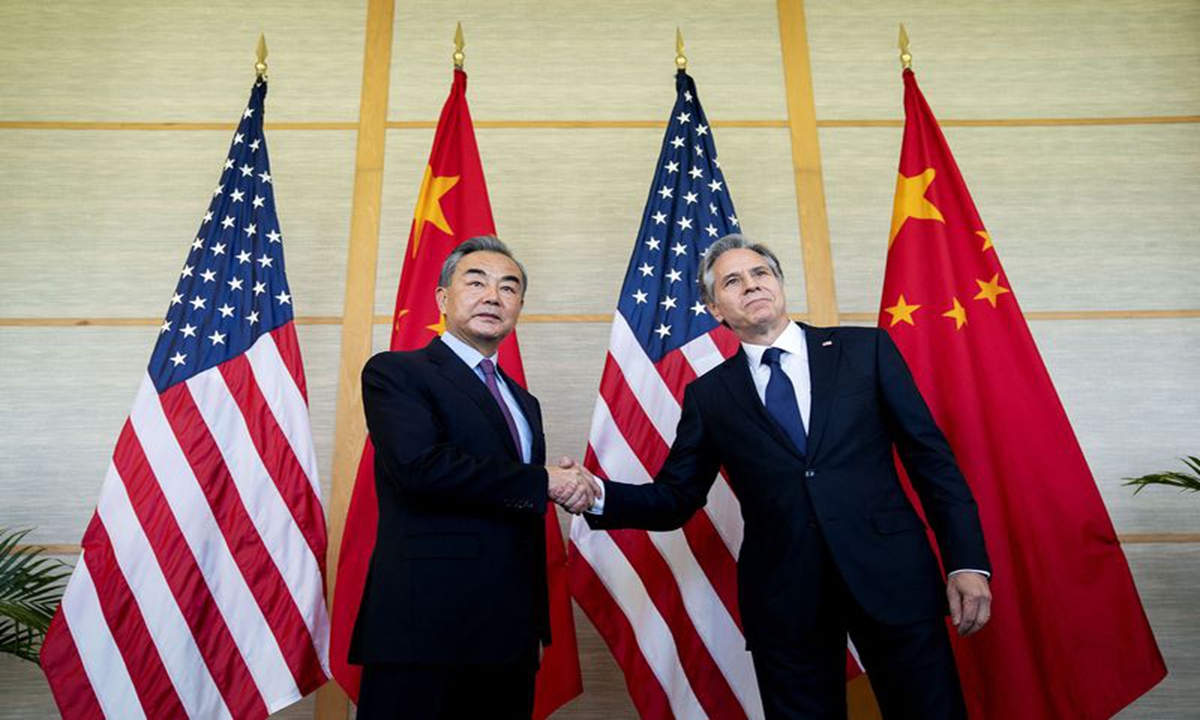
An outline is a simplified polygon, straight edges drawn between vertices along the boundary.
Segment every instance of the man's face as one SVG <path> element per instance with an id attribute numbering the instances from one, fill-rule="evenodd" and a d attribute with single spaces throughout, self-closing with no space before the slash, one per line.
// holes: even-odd
<path id="1" fill-rule="evenodd" d="M 448 287 L 440 287 L 435 291 L 438 305 L 445 318 L 446 329 L 485 354 L 490 356 L 498 344 L 512 331 L 518 319 L 523 303 L 524 289 L 519 268 L 513 260 L 499 253 L 488 251 L 477 251 L 461 257 Z"/>
<path id="2" fill-rule="evenodd" d="M 708 307 L 714 318 L 727 324 L 739 336 L 756 334 L 766 328 L 773 328 L 787 322 L 786 309 L 786 300 L 782 284 L 773 272 L 764 257 L 749 249 L 740 248 L 723 252 L 714 263 L 714 284 L 713 300 Z"/>

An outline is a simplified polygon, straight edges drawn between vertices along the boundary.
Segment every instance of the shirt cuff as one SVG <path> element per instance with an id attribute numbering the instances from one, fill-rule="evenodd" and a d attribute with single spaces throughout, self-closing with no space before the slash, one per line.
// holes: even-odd
<path id="1" fill-rule="evenodd" d="M 990 580 L 991 574 L 990 572 L 978 569 L 967 568 L 963 568 L 952 571 L 948 573 L 947 577 L 960 573 L 968 572 L 980 574 L 984 576 Z"/>
<path id="2" fill-rule="evenodd" d="M 595 515 L 603 515 L 605 494 L 604 487 L 604 483 L 598 476 L 595 480 L 600 487 L 601 492 L 599 497 L 594 502 L 590 508 L 584 510 L 585 513 Z"/>

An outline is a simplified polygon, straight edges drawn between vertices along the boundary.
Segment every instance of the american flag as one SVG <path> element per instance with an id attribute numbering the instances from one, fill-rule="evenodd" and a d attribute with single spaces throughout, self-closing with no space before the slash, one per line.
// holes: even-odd
<path id="1" fill-rule="evenodd" d="M 681 70 L 676 79 L 677 96 L 612 326 L 609 348 L 592 422 L 585 465 L 597 475 L 625 482 L 651 482 L 674 440 L 685 385 L 737 351 L 737 339 L 714 321 L 701 302 L 698 281 L 699 260 L 717 238 L 738 230 L 739 224 L 717 157 L 715 143 L 692 79 Z M 580 517 L 572 521 L 570 574 L 573 594 L 605 639 L 624 672 L 632 699 L 642 717 L 721 718 L 761 717 L 763 713 L 750 655 L 746 652 L 736 600 L 736 560 L 743 536 L 739 505 L 724 477 L 716 479 L 706 504 L 680 532 L 591 531 Z"/>
<path id="2" fill-rule="evenodd" d="M 115 447 L 95 513 L 85 533 L 79 559 L 42 650 L 43 667 L 63 717 L 147 717 L 262 718 L 319 687 L 327 678 L 328 619 L 324 601 L 325 530 L 301 357 L 297 341 L 263 125 L 266 81 L 256 81 L 199 231 L 191 246 L 135 401 Z"/>

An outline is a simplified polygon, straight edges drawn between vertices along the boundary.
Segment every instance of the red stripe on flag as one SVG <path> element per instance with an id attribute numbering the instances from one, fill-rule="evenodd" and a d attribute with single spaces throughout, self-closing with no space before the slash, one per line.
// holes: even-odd
<path id="1" fill-rule="evenodd" d="M 65 613 L 60 609 L 53 617 L 40 653 L 41 663 L 61 716 L 69 720 L 87 720 L 104 718 L 104 714 L 92 687 L 65 619 Z"/>
<path id="2" fill-rule="evenodd" d="M 82 541 L 86 549 L 80 560 L 87 563 L 104 617 L 125 663 L 143 709 L 148 717 L 184 717 L 186 713 L 149 631 L 137 602 L 117 562 L 107 530 L 98 515 L 94 515 Z"/>
<path id="3" fill-rule="evenodd" d="M 638 644 L 635 631 L 606 587 L 572 542 L 569 547 L 568 563 L 570 588 L 573 596 L 605 641 L 624 674 L 629 694 L 640 717 L 670 720 L 674 718 L 668 698 L 659 680 L 645 659 Z"/>
<path id="4" fill-rule="evenodd" d="M 248 359 L 242 354 L 218 366 L 234 399 L 240 409 L 255 447 L 294 520 L 319 564 L 323 579 L 325 572 L 326 545 L 325 522 L 320 500 L 260 389 Z"/>
<path id="5" fill-rule="evenodd" d="M 722 356 L 727 359 L 737 353 L 740 348 L 740 341 L 734 333 L 724 326 L 720 326 L 709 332 L 709 336 L 717 347 Z"/>
<path id="6" fill-rule="evenodd" d="M 160 394 L 165 414 L 203 492 L 232 554 L 286 660 L 298 687 L 303 692 L 317 688 L 325 679 L 311 636 L 292 595 L 241 500 L 237 487 L 224 463 L 220 450 L 185 383 L 180 383 Z"/>
<path id="7" fill-rule="evenodd" d="M 189 627 L 210 674 L 234 717 L 264 717 L 268 712 L 266 706 L 206 582 L 151 468 L 130 421 L 126 422 L 113 454 L 114 464 L 167 582 Z M 184 391 L 187 386 L 177 385 Z"/>
<path id="8" fill-rule="evenodd" d="M 275 343 L 279 353 L 293 380 L 307 404 L 308 400 L 305 375 L 302 358 L 293 322 L 288 322 L 269 333 Z"/>
<path id="9" fill-rule="evenodd" d="M 618 365 L 610 354 L 601 380 L 600 395 L 608 407 L 618 430 L 650 474 L 654 474 L 661 468 L 670 450 L 645 413 L 637 397 L 628 386 Z M 736 560 L 706 513 L 702 508 L 682 528 L 694 556 L 723 604 L 741 630 L 741 623 L 737 600 L 737 571 Z M 587 467 L 596 467 L 596 459 L 591 456 Z M 617 477 L 616 481 L 629 480 Z"/>
<path id="10" fill-rule="evenodd" d="M 728 680 L 698 633 L 687 611 L 679 585 L 670 567 L 643 530 L 613 530 L 608 532 L 615 544 L 619 547 L 641 579 L 649 596 L 669 628 L 677 649 L 679 661 L 699 702 L 711 717 L 724 718 L 743 718 L 745 714 L 739 699 L 729 686 Z"/>
<path id="11" fill-rule="evenodd" d="M 665 461 L 670 449 L 644 410 L 638 398 L 628 385 L 620 368 L 613 356 L 609 353 L 601 380 L 599 394 L 608 407 L 613 420 L 628 444 L 650 475 L 654 475 Z M 630 479 L 624 478 L 613 478 L 618 481 Z"/>
<path id="12" fill-rule="evenodd" d="M 683 526 L 683 531 L 694 556 L 716 593 L 731 616 L 740 631 L 743 630 L 737 598 L 737 562 L 707 513 L 702 508 Z"/>
<path id="13" fill-rule="evenodd" d="M 682 405 L 684 392 L 687 385 L 698 376 L 681 350 L 676 349 L 662 357 L 654 366 L 675 398 L 678 404 Z"/>

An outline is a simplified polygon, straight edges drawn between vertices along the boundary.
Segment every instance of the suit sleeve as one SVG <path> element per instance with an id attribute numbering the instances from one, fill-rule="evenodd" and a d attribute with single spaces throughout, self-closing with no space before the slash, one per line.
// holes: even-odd
<path id="1" fill-rule="evenodd" d="M 882 396 L 899 455 L 937 539 L 946 571 L 973 569 L 991 572 L 976 503 L 948 442 L 936 423 L 902 356 L 887 331 L 877 332 L 877 363 Z"/>
<path id="2" fill-rule="evenodd" d="M 398 363 L 387 363 L 377 355 L 365 367 L 362 376 L 364 411 L 378 463 L 382 463 L 389 481 L 398 484 L 404 494 L 414 497 L 460 503 L 496 510 L 535 514 L 544 514 L 547 500 L 548 476 L 545 468 L 487 455 L 476 455 L 455 444 L 446 442 L 433 406 L 436 401 L 428 387 Z"/>
<path id="3" fill-rule="evenodd" d="M 603 515 L 583 515 L 591 528 L 598 529 L 636 528 L 660 531 L 676 530 L 687 522 L 697 510 L 705 505 L 708 492 L 719 470 L 719 463 L 712 449 L 712 443 L 706 436 L 703 419 L 696 400 L 693 385 L 686 389 L 675 440 L 665 462 L 651 484 L 630 484 L 606 480 Z"/>

